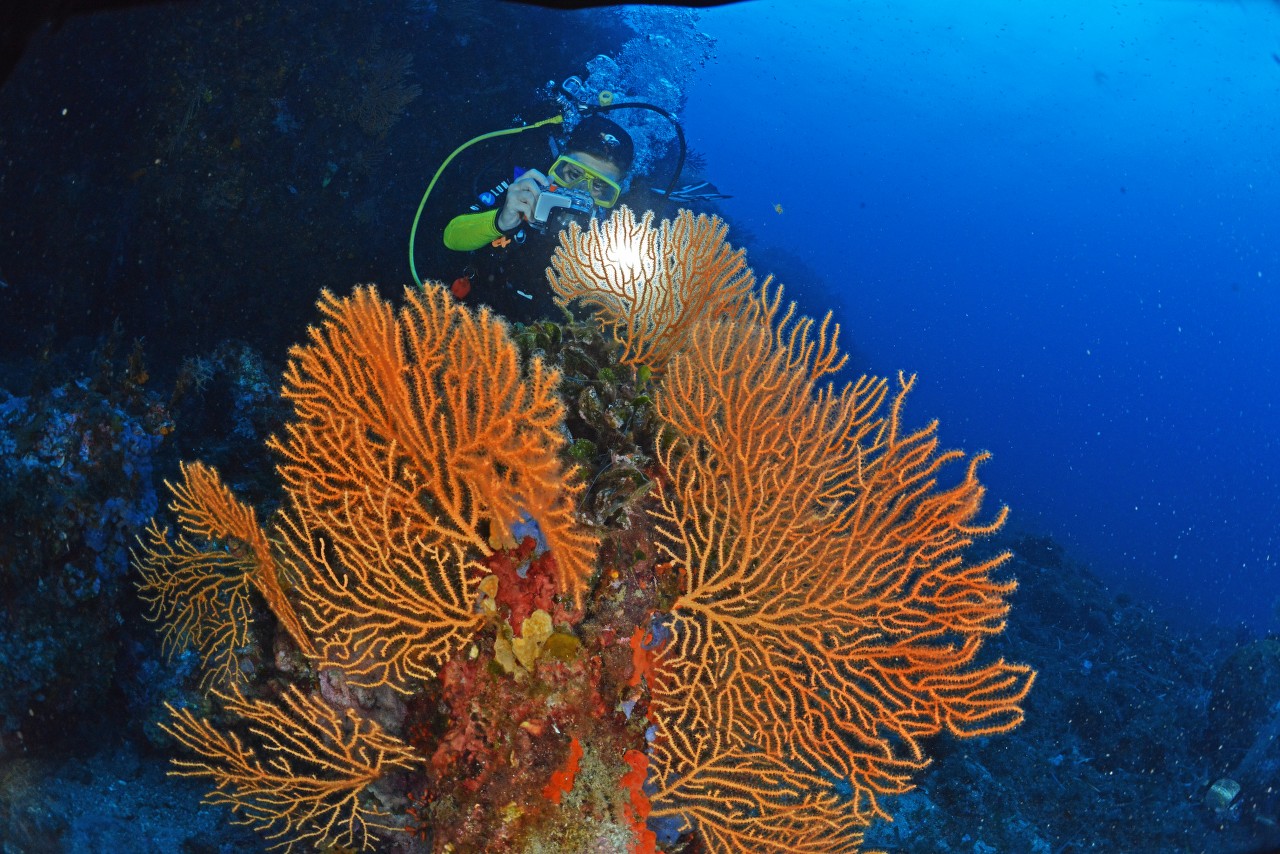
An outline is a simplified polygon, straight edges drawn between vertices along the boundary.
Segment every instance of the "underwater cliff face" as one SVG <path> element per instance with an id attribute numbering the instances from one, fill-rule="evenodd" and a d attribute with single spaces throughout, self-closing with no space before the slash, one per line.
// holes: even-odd
<path id="1" fill-rule="evenodd" d="M 556 105 L 537 91 L 549 80 L 584 73 L 582 63 L 598 53 L 613 53 L 634 34 L 614 13 L 576 19 L 570 31 L 553 25 L 557 12 L 498 3 L 400 3 L 378 15 L 333 6 L 257 11 L 235 3 L 202 3 L 71 18 L 61 30 L 40 35 L 0 95 L 5 120 L 3 137 L 5 257 L 0 262 L 0 312 L 24 332 L 0 343 L 6 356 L 29 354 L 45 333 L 57 340 L 100 334 L 118 316 L 132 335 L 146 335 L 157 361 L 171 365 L 232 335 L 282 356 L 293 334 L 285 319 L 306 315 L 320 286 L 404 278 L 404 242 L 413 208 L 437 164 L 457 145 L 475 134 L 510 126 L 515 116 L 544 119 Z M 437 234 L 455 208 L 471 203 L 480 166 L 506 150 L 499 144 L 449 176 L 448 204 L 431 210 L 429 251 L 440 252 Z M 536 45 L 522 65 L 520 86 L 511 85 L 511 68 L 494 61 L 510 38 Z M 439 258 L 429 273 L 452 280 L 462 269 L 439 269 Z"/>
<path id="2" fill-rule="evenodd" d="M 12 851 L 264 850 L 274 843 L 229 821 L 237 816 L 296 849 L 515 851 L 881 850 L 885 851 L 1262 850 L 1276 846 L 1277 653 L 1267 638 L 1273 516 L 1274 226 L 1274 4 L 859 6 L 751 1 L 705 12 L 645 6 L 577 13 L 511 3 L 408 1 L 380 10 L 193 4 L 80 18 L 37 38 L 0 104 L 0 518 L 0 840 Z M 587 96 L 651 101 L 681 120 L 688 151 L 658 112 L 620 112 L 640 164 L 613 219 L 637 240 L 587 228 L 554 233 L 468 254 L 445 251 L 437 235 L 519 165 L 545 169 L 558 149 L 550 132 L 463 150 L 425 203 L 413 256 L 442 312 L 458 322 L 424 361 L 469 354 L 442 377 L 400 361 L 379 313 L 360 314 L 342 358 L 287 373 L 288 349 L 326 319 L 314 300 L 373 280 L 398 309 L 410 220 L 435 167 L 468 138 L 566 110 L 555 84 L 575 74 Z M 477 333 L 462 320 L 489 303 L 522 324 Z M 958 446 L 989 462 L 976 470 L 935 464 Z M 779 281 L 797 316 L 760 305 Z M 1168 621 L 1190 596 L 1197 620 Z M 682 162 L 679 198 L 662 198 Z"/>

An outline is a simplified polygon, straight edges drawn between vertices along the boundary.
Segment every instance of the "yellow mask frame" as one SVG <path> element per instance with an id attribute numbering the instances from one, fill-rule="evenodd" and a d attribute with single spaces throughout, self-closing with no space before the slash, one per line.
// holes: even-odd
<path id="1" fill-rule="evenodd" d="M 591 194 L 596 205 L 607 209 L 615 205 L 623 192 L 619 183 L 580 161 L 566 155 L 560 155 L 548 170 L 548 176 L 553 183 L 564 189 L 570 189 L 584 184 Z"/>

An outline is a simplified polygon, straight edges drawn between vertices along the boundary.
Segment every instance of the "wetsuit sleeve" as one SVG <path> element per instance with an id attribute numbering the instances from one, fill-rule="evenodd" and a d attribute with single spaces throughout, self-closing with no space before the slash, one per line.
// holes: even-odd
<path id="1" fill-rule="evenodd" d="M 482 212 L 464 214 L 454 217 L 444 229 L 443 240 L 446 248 L 457 251 L 469 251 L 480 248 L 503 235 L 496 225 L 498 210 L 487 210 Z"/>

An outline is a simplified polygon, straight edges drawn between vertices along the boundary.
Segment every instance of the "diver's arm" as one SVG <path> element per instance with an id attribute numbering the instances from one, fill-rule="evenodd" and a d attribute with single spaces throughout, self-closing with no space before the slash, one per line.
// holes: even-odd
<path id="1" fill-rule="evenodd" d="M 551 185 L 549 178 L 535 169 L 526 169 L 519 178 L 507 188 L 495 222 L 495 227 L 505 235 L 509 235 L 520 229 L 525 223 L 532 220 L 540 193 Z"/>
<path id="2" fill-rule="evenodd" d="M 488 210 L 475 213 L 462 214 L 453 218 L 444 229 L 443 240 L 447 248 L 456 251 L 469 251 L 481 248 L 503 235 L 496 225 L 498 210 Z"/>
<path id="3" fill-rule="evenodd" d="M 509 237 L 519 230 L 532 216 L 540 192 L 550 185 L 550 180 L 538 170 L 529 169 L 505 191 L 501 203 L 496 210 L 459 215 L 449 222 L 444 231 L 444 242 L 447 248 L 457 251 L 470 251 L 481 247 L 501 237 Z M 503 222 L 510 224 L 504 227 Z"/>

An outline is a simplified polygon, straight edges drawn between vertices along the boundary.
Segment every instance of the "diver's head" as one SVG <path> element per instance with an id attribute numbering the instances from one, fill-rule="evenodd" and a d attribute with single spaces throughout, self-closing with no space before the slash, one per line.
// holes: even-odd
<path id="1" fill-rule="evenodd" d="M 634 145 L 628 133 L 616 123 L 597 115 L 591 115 L 583 119 L 570 135 L 562 155 L 554 163 L 548 173 L 553 182 L 565 189 L 584 186 L 599 207 L 612 208 L 621 194 L 621 184 L 632 164 L 634 156 Z"/>
<path id="2" fill-rule="evenodd" d="M 634 144 L 629 134 L 618 124 L 596 113 L 582 119 L 569 136 L 565 149 L 568 153 L 585 154 L 606 162 L 615 170 L 614 180 L 621 180 L 631 168 L 634 157 Z"/>

